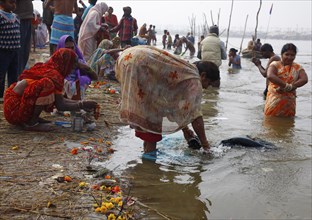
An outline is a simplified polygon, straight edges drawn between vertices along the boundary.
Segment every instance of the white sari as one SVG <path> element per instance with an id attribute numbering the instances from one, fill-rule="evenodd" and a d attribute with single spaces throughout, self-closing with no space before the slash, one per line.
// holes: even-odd
<path id="1" fill-rule="evenodd" d="M 86 61 L 87 60 L 88 60 L 92 54 L 97 48 L 97 42 L 95 36 L 99 30 L 101 26 L 101 21 L 102 17 L 108 9 L 107 3 L 101 2 L 94 6 L 90 9 L 81 26 L 79 33 L 78 46 L 82 53 Z"/>

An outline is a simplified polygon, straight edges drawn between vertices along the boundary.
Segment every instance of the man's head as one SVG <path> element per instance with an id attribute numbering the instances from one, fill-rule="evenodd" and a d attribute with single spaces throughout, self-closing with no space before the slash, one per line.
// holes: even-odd
<path id="1" fill-rule="evenodd" d="M 208 61 L 197 61 L 193 63 L 198 69 L 201 79 L 202 87 L 205 89 L 209 87 L 209 86 L 216 87 L 218 88 L 220 85 L 220 72 L 218 66 L 212 62 Z"/>
<path id="2" fill-rule="evenodd" d="M 219 35 L 219 29 L 217 25 L 214 25 L 209 28 L 209 33 L 215 33 L 218 37 Z"/>
<path id="3" fill-rule="evenodd" d="M 129 15 L 133 12 L 132 11 L 131 7 L 127 6 L 128 7 L 124 7 L 123 10 L 125 15 Z"/>
<path id="4" fill-rule="evenodd" d="M 263 58 L 270 58 L 272 53 L 273 53 L 273 48 L 270 44 L 266 43 L 262 45 L 260 49 L 261 55 L 262 53 Z"/>
<path id="5" fill-rule="evenodd" d="M 110 7 L 108 9 L 108 13 L 111 14 L 112 14 L 114 10 L 112 9 L 114 8 Z"/>

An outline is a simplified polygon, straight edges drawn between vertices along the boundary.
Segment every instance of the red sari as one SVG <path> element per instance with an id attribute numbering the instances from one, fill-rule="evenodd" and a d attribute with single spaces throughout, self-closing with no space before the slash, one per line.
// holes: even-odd
<path id="1" fill-rule="evenodd" d="M 27 86 L 21 96 L 13 90 L 17 83 L 13 83 L 5 92 L 4 99 L 4 116 L 9 123 L 16 125 L 21 125 L 26 122 L 32 117 L 35 105 L 44 105 L 47 112 L 51 112 L 53 110 L 54 102 L 54 95 L 62 92 L 64 85 L 64 78 L 71 72 L 76 61 L 76 56 L 75 52 L 69 49 L 62 48 L 56 51 L 50 59 L 45 63 L 38 63 L 28 70 L 23 71 L 19 78 L 19 81 L 26 80 Z"/>

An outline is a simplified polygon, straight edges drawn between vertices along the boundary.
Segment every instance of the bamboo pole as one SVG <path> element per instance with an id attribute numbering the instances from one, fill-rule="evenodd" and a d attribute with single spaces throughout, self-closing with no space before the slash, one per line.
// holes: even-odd
<path id="1" fill-rule="evenodd" d="M 227 32 L 226 47 L 225 48 L 227 52 L 227 50 L 228 41 L 230 28 L 232 13 L 234 0 L 232 0 L 231 9 L 230 14 L 228 27 Z"/>
<path id="2" fill-rule="evenodd" d="M 218 17 L 217 26 L 219 27 L 220 13 L 221 8 L 219 8 Z"/>
<path id="3" fill-rule="evenodd" d="M 248 18 L 248 14 L 247 14 L 245 22 L 244 30 L 242 40 L 240 45 L 240 49 L 239 54 L 241 54 L 242 50 L 242 46 L 245 35 L 246 29 Z"/>
<path id="4" fill-rule="evenodd" d="M 212 10 L 210 10 L 211 19 L 212 23 L 213 26 L 214 24 L 213 15 L 212 14 Z"/>
<path id="5" fill-rule="evenodd" d="M 255 40 L 257 40 L 257 33 L 258 23 L 258 19 L 262 4 L 262 0 L 260 0 L 260 5 L 257 13 L 256 20 L 255 34 L 254 37 L 255 35 Z"/>

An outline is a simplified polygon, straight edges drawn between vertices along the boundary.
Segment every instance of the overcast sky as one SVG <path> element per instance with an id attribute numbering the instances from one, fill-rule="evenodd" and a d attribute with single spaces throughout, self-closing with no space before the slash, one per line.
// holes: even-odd
<path id="1" fill-rule="evenodd" d="M 166 29 L 174 27 L 190 29 L 189 20 L 192 16 L 196 17 L 196 26 L 204 24 L 204 13 L 210 26 L 212 24 L 211 17 L 211 10 L 213 15 L 214 23 L 218 23 L 218 13 L 220 9 L 220 17 L 219 22 L 220 30 L 228 28 L 232 0 L 224 0 L 214 1 L 210 0 L 202 1 L 180 1 L 176 0 L 150 1 L 135 0 L 129 1 L 103 1 L 114 8 L 114 12 L 117 16 L 119 21 L 123 13 L 122 7 L 129 6 L 132 8 L 132 14 L 138 21 L 139 27 L 144 23 L 156 25 L 156 28 Z M 259 15 L 258 26 L 258 31 L 274 30 L 278 29 L 311 32 L 311 17 L 312 5 L 311 0 L 263 0 Z M 256 23 L 256 15 L 260 5 L 260 0 L 234 0 L 231 22 L 231 29 L 240 30 L 244 30 L 246 17 L 248 14 L 247 30 L 254 30 Z M 42 12 L 42 5 L 40 0 L 34 0 L 34 7 L 40 12 Z M 273 2 L 272 14 L 269 13 Z M 88 5 L 87 0 L 83 1 Z"/>

